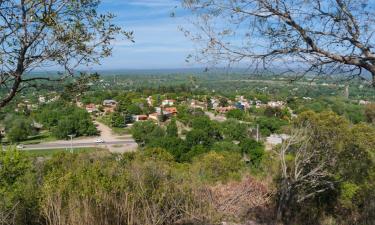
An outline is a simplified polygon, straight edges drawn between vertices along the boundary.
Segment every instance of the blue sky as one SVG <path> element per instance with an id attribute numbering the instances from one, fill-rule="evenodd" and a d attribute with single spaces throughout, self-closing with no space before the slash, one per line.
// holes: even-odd
<path id="1" fill-rule="evenodd" d="M 103 0 L 99 10 L 113 13 L 118 16 L 114 22 L 127 30 L 134 31 L 135 43 L 133 44 L 126 40 L 118 40 L 113 43 L 113 56 L 107 59 L 103 60 L 101 66 L 96 66 L 95 69 L 156 69 L 179 68 L 188 68 L 194 66 L 185 62 L 186 57 L 194 51 L 193 43 L 185 37 L 178 27 L 181 26 L 187 27 L 191 26 L 188 20 L 188 13 L 182 9 L 179 0 Z M 171 17 L 171 13 L 175 13 L 175 17 Z"/>

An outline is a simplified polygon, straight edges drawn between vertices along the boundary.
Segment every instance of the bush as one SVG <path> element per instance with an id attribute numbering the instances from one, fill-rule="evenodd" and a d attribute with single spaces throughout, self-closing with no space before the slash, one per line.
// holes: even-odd
<path id="1" fill-rule="evenodd" d="M 149 143 L 156 139 L 164 137 L 165 133 L 164 130 L 157 125 L 151 121 L 141 121 L 143 122 L 139 122 L 135 123 L 131 129 L 131 132 L 135 140 L 139 145 L 144 146 Z"/>
<path id="2" fill-rule="evenodd" d="M 212 151 L 204 155 L 194 159 L 192 167 L 193 173 L 202 181 L 211 183 L 220 181 L 225 182 L 231 179 L 236 179 L 240 178 L 240 174 L 241 170 L 244 166 L 241 155 L 238 153 L 220 152 L 212 152 Z"/>
<path id="3" fill-rule="evenodd" d="M 227 118 L 231 118 L 240 120 L 244 120 L 245 118 L 245 112 L 243 110 L 237 109 L 232 109 L 234 110 L 230 110 L 226 115 Z"/>
<path id="4" fill-rule="evenodd" d="M 261 143 L 259 143 L 252 139 L 244 139 L 240 144 L 241 152 L 247 154 L 250 159 L 251 164 L 256 167 L 258 167 L 260 164 L 265 154 L 264 147 L 265 146 Z"/>

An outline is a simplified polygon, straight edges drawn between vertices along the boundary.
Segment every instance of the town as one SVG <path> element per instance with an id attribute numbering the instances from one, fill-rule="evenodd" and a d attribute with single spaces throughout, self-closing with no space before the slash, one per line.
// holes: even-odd
<path id="1" fill-rule="evenodd" d="M 6 0 L 0 2 L 0 225 L 375 225 L 375 0 L 240 0 Z"/>

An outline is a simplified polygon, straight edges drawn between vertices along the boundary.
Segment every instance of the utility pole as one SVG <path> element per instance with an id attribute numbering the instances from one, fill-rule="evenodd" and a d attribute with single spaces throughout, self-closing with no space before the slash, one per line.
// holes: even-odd
<path id="1" fill-rule="evenodd" d="M 67 135 L 70 137 L 71 141 L 71 145 L 70 152 L 73 153 L 73 137 L 75 137 L 75 134 L 69 134 L 71 135 Z"/>

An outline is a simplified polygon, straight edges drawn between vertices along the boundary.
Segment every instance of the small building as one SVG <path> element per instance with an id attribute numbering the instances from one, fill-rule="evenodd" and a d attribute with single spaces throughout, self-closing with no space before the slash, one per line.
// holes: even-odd
<path id="1" fill-rule="evenodd" d="M 113 113 L 115 111 L 115 107 L 109 107 L 107 106 L 103 108 L 104 113 L 107 114 Z"/>
<path id="2" fill-rule="evenodd" d="M 202 109 L 202 110 L 206 109 L 207 105 L 206 103 L 195 100 L 192 100 L 190 104 L 190 108 L 197 109 Z"/>
<path id="3" fill-rule="evenodd" d="M 39 96 L 38 101 L 40 102 L 38 103 L 44 104 L 42 103 L 46 103 L 46 97 L 44 96 Z"/>
<path id="4" fill-rule="evenodd" d="M 216 111 L 219 113 L 223 113 L 223 114 L 228 112 L 236 108 L 232 106 L 227 106 L 229 107 L 220 107 L 216 108 Z"/>
<path id="5" fill-rule="evenodd" d="M 112 107 L 116 107 L 118 103 L 116 102 L 118 101 L 112 100 L 104 100 L 103 102 L 103 106 Z"/>
<path id="6" fill-rule="evenodd" d="M 164 108 L 164 113 L 169 113 L 173 115 L 177 115 L 178 112 L 176 107 L 167 107 L 169 108 Z"/>
<path id="7" fill-rule="evenodd" d="M 366 105 L 371 104 L 371 102 L 363 100 L 360 100 L 359 103 L 361 105 Z"/>
<path id="8" fill-rule="evenodd" d="M 285 102 L 281 101 L 271 101 L 267 103 L 267 106 L 273 108 L 283 108 L 285 104 Z"/>
<path id="9" fill-rule="evenodd" d="M 86 105 L 86 110 L 88 113 L 92 113 L 97 112 L 99 111 L 95 104 L 90 104 Z"/>
<path id="10" fill-rule="evenodd" d="M 162 101 L 162 106 L 172 106 L 177 102 L 174 100 L 167 99 Z"/>
<path id="11" fill-rule="evenodd" d="M 289 139 L 290 136 L 286 134 L 271 134 L 270 136 L 266 138 L 266 149 L 269 150 L 273 147 L 277 145 L 282 144 L 285 140 Z"/>
<path id="12" fill-rule="evenodd" d="M 133 120 L 136 122 L 140 121 L 144 121 L 148 120 L 149 117 L 146 115 L 135 115 L 134 117 L 133 115 Z"/>
<path id="13" fill-rule="evenodd" d="M 149 96 L 146 100 L 148 105 L 151 106 L 153 106 L 154 101 L 153 100 L 152 96 Z"/>

